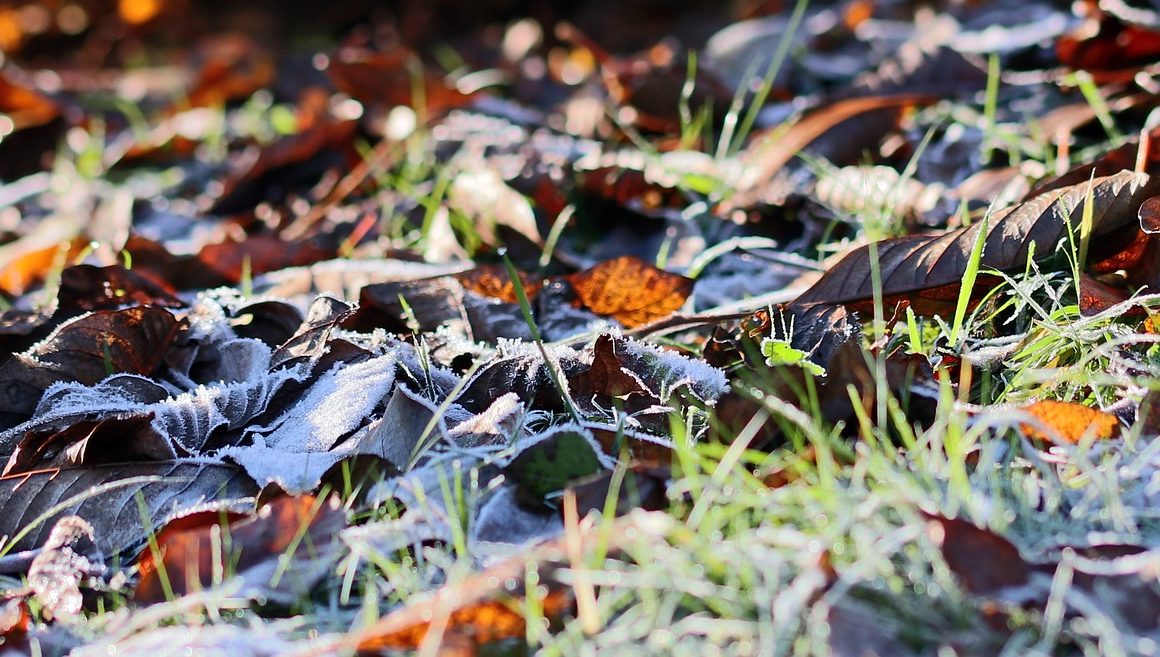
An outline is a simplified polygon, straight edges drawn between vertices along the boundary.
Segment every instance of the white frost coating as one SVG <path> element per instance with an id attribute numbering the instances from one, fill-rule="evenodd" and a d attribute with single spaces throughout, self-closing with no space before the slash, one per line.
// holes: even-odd
<path id="1" fill-rule="evenodd" d="M 723 371 L 703 361 L 691 359 L 671 351 L 662 349 L 641 341 L 628 339 L 624 342 L 628 355 L 639 358 L 651 367 L 652 373 L 660 379 L 663 388 L 657 392 L 665 402 L 675 389 L 682 386 L 687 386 L 701 399 L 711 404 L 730 389 Z"/>
<path id="2" fill-rule="evenodd" d="M 482 412 L 470 417 L 454 426 L 447 434 L 457 445 L 472 446 L 488 443 L 498 444 L 517 430 L 525 413 L 525 405 L 515 393 L 509 392 L 497 398 Z"/>
<path id="3" fill-rule="evenodd" d="M 266 376 L 270 366 L 271 350 L 267 345 L 258 340 L 250 338 L 239 338 L 226 341 L 218 347 L 221 360 L 215 373 L 224 382 L 246 382 Z"/>
<path id="4" fill-rule="evenodd" d="M 292 380 L 302 380 L 308 373 L 308 367 L 303 365 L 272 372 L 262 371 L 251 379 L 235 383 L 202 385 L 191 391 L 168 397 L 155 403 L 143 403 L 132 398 L 129 392 L 107 382 L 115 378 L 121 381 L 140 378 L 143 385 L 158 386 L 153 380 L 120 373 L 94 386 L 65 382 L 52 385 L 45 393 L 35 415 L 27 421 L 0 434 L 0 447 L 15 441 L 28 432 L 59 424 L 119 415 L 153 415 L 152 428 L 174 448 L 190 453 L 198 453 L 211 432 L 224 425 L 236 429 L 266 410 L 269 400 L 282 385 Z"/>
<path id="5" fill-rule="evenodd" d="M 518 552 L 517 548 L 554 537 L 564 530 L 561 514 L 548 514 L 528 511 L 519 505 L 516 499 L 516 486 L 506 485 L 498 489 L 481 504 L 471 528 L 469 551 L 477 555 L 493 557 L 508 556 Z"/>
<path id="6" fill-rule="evenodd" d="M 255 435 L 255 443 L 292 452 L 322 452 L 330 449 L 343 437 L 362 425 L 394 385 L 397 360 L 391 353 L 351 365 L 339 364 L 320 377 L 301 400 L 280 417 L 276 423 L 266 430 L 273 429 L 263 437 Z"/>
<path id="7" fill-rule="evenodd" d="M 497 357 L 533 358 L 539 360 L 543 359 L 539 346 L 534 342 L 500 338 L 497 341 L 495 350 Z M 544 344 L 545 349 L 551 359 L 557 362 L 563 358 L 567 357 L 578 358 L 578 351 L 566 345 L 558 345 Z"/>
<path id="8" fill-rule="evenodd" d="M 210 290 L 198 294 L 193 306 L 186 316 L 189 323 L 189 335 L 192 339 L 214 343 L 222 343 L 233 339 L 237 337 L 229 323 L 221 303 L 217 298 L 226 292 L 222 290 Z"/>
<path id="9" fill-rule="evenodd" d="M 332 451 L 318 452 L 297 452 L 261 446 L 232 446 L 219 451 L 219 457 L 227 457 L 242 467 L 251 478 L 260 486 L 275 484 L 291 495 L 307 494 L 317 488 L 322 477 L 330 468 L 349 455 L 350 449 L 345 444 Z"/>
<path id="10" fill-rule="evenodd" d="M 69 654 L 75 657 L 107 657 L 112 654 L 121 657 L 164 657 L 182 655 L 198 655 L 202 657 L 232 657 L 243 655 L 250 657 L 273 657 L 307 651 L 303 653 L 323 657 L 340 654 L 329 646 L 336 643 L 330 636 L 306 641 L 300 637 L 302 621 L 298 618 L 286 622 L 252 623 L 246 626 L 224 624 L 214 625 L 179 625 L 164 627 L 149 627 L 131 636 L 113 635 L 76 648 Z M 221 605 L 221 601 L 212 598 L 226 599 L 226 592 L 199 594 L 208 599 L 203 604 Z M 185 608 L 176 606 L 180 603 L 189 604 L 186 596 L 173 603 L 172 614 L 183 613 Z M 311 643 L 317 644 L 316 648 L 309 648 Z"/>

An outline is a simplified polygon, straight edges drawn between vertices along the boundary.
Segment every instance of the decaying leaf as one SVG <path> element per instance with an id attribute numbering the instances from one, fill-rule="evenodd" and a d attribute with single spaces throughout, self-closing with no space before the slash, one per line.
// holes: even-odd
<path id="1" fill-rule="evenodd" d="M 159 283 L 119 266 L 98 267 L 83 264 L 67 268 L 61 272 L 60 286 L 57 295 L 58 309 L 74 312 L 90 311 L 100 309 L 111 309 L 127 305 L 155 306 L 169 308 L 180 308 L 187 305 L 175 296 L 175 291 L 167 284 Z"/>
<path id="2" fill-rule="evenodd" d="M 467 289 L 481 296 L 502 301 L 513 305 L 518 302 L 515 287 L 506 268 L 501 265 L 477 265 L 475 268 L 455 275 L 456 279 Z M 534 300 L 541 286 L 542 282 L 523 272 L 517 272 L 526 297 L 529 301 Z"/>
<path id="3" fill-rule="evenodd" d="M 929 537 L 941 550 L 949 568 L 961 581 L 968 593 L 989 600 L 1041 609 L 1046 605 L 1062 559 L 1058 556 L 1037 560 L 1025 559 L 1015 545 L 1000 535 L 962 519 L 927 514 Z M 1155 559 L 1133 558 L 1116 568 L 1109 568 L 1117 559 L 1128 556 L 1142 557 L 1146 550 L 1136 545 L 1097 545 L 1086 547 L 1061 546 L 1056 552 L 1070 552 L 1070 586 L 1090 597 L 1086 604 L 1098 604 L 1111 621 L 1138 632 L 1153 631 L 1160 616 L 1160 588 L 1154 575 Z M 1073 596 L 1061 598 L 1066 614 L 1070 616 L 1080 612 Z M 994 610 L 1002 624 L 1005 612 Z"/>
<path id="4" fill-rule="evenodd" d="M 92 385 L 113 374 L 152 374 L 160 365 L 182 325 L 169 311 L 162 308 L 138 306 L 121 310 L 100 310 L 65 323 L 44 341 L 25 353 L 28 358 L 59 371 L 69 379 Z"/>

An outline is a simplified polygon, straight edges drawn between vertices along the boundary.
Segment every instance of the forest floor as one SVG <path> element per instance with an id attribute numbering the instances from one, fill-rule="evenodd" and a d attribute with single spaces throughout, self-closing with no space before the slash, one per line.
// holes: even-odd
<path id="1" fill-rule="evenodd" d="M 902 0 L 621 2 L 325 3 L 61 0 L 0 8 L 0 270 L 0 655 L 639 655 L 1156 655 L 1160 644 L 1160 146 L 1160 12 L 1120 0 L 914 3 Z"/>

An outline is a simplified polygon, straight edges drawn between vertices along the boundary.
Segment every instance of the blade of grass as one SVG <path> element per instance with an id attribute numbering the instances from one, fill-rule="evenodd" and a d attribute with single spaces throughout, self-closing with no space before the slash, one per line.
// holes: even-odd
<path id="1" fill-rule="evenodd" d="M 981 156 L 981 163 L 988 164 L 991 160 L 994 140 L 992 136 L 996 128 L 997 97 L 1000 79 L 1000 62 L 997 54 L 992 53 L 988 62 L 988 77 L 986 87 L 984 103 L 984 120 L 983 124 L 988 134 L 983 141 L 983 148 Z"/>
<path id="2" fill-rule="evenodd" d="M 777 75 L 782 65 L 804 16 L 809 0 L 797 0 L 786 30 L 779 43 L 778 48 L 765 74 L 744 118 L 734 134 L 732 131 L 723 131 L 722 139 L 727 145 L 727 152 L 732 153 L 736 152 L 751 130 L 772 88 Z"/>
<path id="3" fill-rule="evenodd" d="M 990 208 L 983 218 L 965 270 L 956 305 L 954 318 L 949 339 L 950 345 L 954 348 L 959 344 L 959 337 L 967 315 L 968 308 L 980 267 L 981 258 L 989 231 Z"/>
<path id="4" fill-rule="evenodd" d="M 558 370 L 550 358 L 541 335 L 537 326 L 519 273 L 506 253 L 502 255 L 504 265 L 514 289 L 521 312 L 530 331 L 534 342 L 541 353 L 553 384 L 573 419 L 578 425 L 581 421 L 580 416 L 574 405 Z"/>

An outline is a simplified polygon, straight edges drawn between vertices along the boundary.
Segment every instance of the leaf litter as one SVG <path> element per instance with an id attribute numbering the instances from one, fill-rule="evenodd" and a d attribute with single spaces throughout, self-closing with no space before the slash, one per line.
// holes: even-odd
<path id="1" fill-rule="evenodd" d="M 557 653 L 627 650 L 660 654 L 824 649 L 833 654 L 1145 654 L 1160 617 L 1155 561 L 1157 339 L 1148 324 L 1156 310 L 1156 16 L 1123 2 L 1035 3 L 1016 11 L 990 3 L 917 10 L 906 2 L 741 3 L 638 14 L 643 3 L 595 3 L 587 10 L 518 2 L 506 24 L 492 5 L 431 8 L 431 22 L 326 6 L 306 12 L 208 10 L 177 2 L 124 2 L 70 14 L 73 5 L 0 10 L 0 162 L 0 329 L 1 537 L 4 651 L 152 654 L 174 648 L 224 654 L 328 654 L 440 649 L 463 655 L 513 643 Z M 187 22 L 201 44 L 166 27 Z M 262 29 L 216 34 L 257 19 Z"/>

